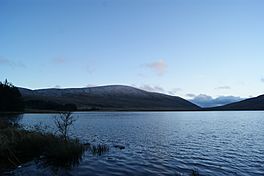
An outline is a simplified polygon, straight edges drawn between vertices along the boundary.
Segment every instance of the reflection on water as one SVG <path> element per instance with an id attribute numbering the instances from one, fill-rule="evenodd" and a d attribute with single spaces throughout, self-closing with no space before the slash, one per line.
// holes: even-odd
<path id="1" fill-rule="evenodd" d="M 230 175 L 264 175 L 264 133 L 263 129 L 264 123 L 264 112 L 259 111 L 257 112 L 150 112 L 113 112 L 77 113 L 78 119 L 72 132 L 72 134 L 79 138 L 85 143 L 106 144 L 110 147 L 110 151 L 101 156 L 95 156 L 90 152 L 85 152 L 83 159 L 79 165 L 69 170 L 60 170 L 59 175 L 179 175 L 177 174 L 190 175 L 194 169 L 198 171 L 202 175 L 215 175 L 219 176 Z M 40 122 L 49 126 L 52 132 L 53 127 L 52 114 L 25 114 L 20 123 L 28 125 L 38 124 Z M 37 174 L 38 172 L 49 173 L 49 169 L 40 170 L 34 169 L 35 165 L 31 163 L 19 169 L 20 173 L 24 172 Z M 116 148 L 115 146 L 124 146 L 125 149 Z"/>
<path id="2" fill-rule="evenodd" d="M 93 154 L 93 156 L 100 156 L 104 154 L 109 151 L 109 147 L 106 145 L 94 145 L 86 144 L 81 153 L 78 148 L 78 150 L 74 151 L 69 144 L 65 143 L 68 147 L 61 149 L 63 150 L 67 149 L 67 152 L 71 151 L 70 156 L 69 158 L 69 153 L 64 153 L 61 151 L 58 153 L 62 156 L 58 157 L 57 155 L 54 159 L 54 157 L 42 157 L 35 159 L 35 160 L 25 164 L 13 171 L 7 171 L 3 174 L 8 175 L 20 175 L 18 176 L 26 175 L 24 176 L 33 175 L 39 175 L 40 173 L 43 175 L 69 175 L 71 171 L 72 168 L 75 167 L 79 166 L 80 162 L 82 161 L 84 152 L 86 151 Z M 57 151 L 57 149 L 54 150 Z"/>
<path id="3" fill-rule="evenodd" d="M 99 144 L 97 145 L 90 145 L 88 149 L 89 149 L 94 156 L 100 156 L 105 153 L 109 151 L 109 147 L 107 145 L 103 144 Z"/>
<path id="4" fill-rule="evenodd" d="M 75 146 L 70 143 L 65 142 L 64 146 L 63 147 L 62 146 L 60 151 L 56 156 L 55 152 L 59 150 L 60 149 L 54 149 L 53 153 L 50 153 L 54 156 L 50 157 L 44 157 L 39 159 L 38 162 L 40 167 L 48 168 L 53 168 L 53 170 L 59 170 L 64 169 L 69 170 L 73 168 L 74 167 L 79 166 L 80 162 L 83 160 L 83 156 L 85 152 L 89 152 L 93 154 L 93 156 L 100 156 L 104 154 L 109 151 L 109 147 L 106 145 L 102 144 L 94 145 L 88 144 L 80 145 L 76 140 L 76 142 Z"/>
<path id="5" fill-rule="evenodd" d="M 55 144 L 54 149 L 50 149 L 44 157 L 39 160 L 42 162 L 40 162 L 42 166 L 50 166 L 57 169 L 63 168 L 68 169 L 70 169 L 79 165 L 83 157 L 84 152 L 88 149 L 84 146 L 83 146 L 77 142 L 71 141 L 67 142 L 64 142 L 63 147 L 60 142 L 57 146 L 55 142 Z"/>

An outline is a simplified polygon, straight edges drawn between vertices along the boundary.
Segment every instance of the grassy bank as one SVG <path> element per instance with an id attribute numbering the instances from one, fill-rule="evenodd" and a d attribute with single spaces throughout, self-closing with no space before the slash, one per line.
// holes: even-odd
<path id="1" fill-rule="evenodd" d="M 57 136 L 53 134 L 44 133 L 33 131 L 27 131 L 23 129 L 12 127 L 9 127 L 0 129 L 0 168 L 14 168 L 20 165 L 25 162 L 35 159 L 42 159 L 45 163 L 49 163 L 56 166 L 61 167 L 70 167 L 76 165 L 80 160 L 87 146 L 85 146 L 75 139 L 68 140 L 66 141 Z"/>
<path id="2" fill-rule="evenodd" d="M 58 129 L 59 134 L 48 133 L 44 130 L 37 126 L 29 130 L 21 127 L 18 122 L 20 118 L 20 116 L 16 114 L 6 115 L 8 114 L 0 114 L 0 173 L 6 170 L 13 169 L 17 167 L 26 162 L 34 160 L 42 161 L 42 163 L 50 166 L 66 168 L 70 168 L 78 165 L 83 155 L 86 150 L 90 150 L 94 154 L 100 155 L 108 150 L 108 146 L 102 145 L 95 146 L 88 144 L 83 144 L 77 139 L 70 138 L 68 135 L 68 131 L 71 126 L 75 120 L 74 116 L 69 112 L 62 112 L 54 121 Z"/>

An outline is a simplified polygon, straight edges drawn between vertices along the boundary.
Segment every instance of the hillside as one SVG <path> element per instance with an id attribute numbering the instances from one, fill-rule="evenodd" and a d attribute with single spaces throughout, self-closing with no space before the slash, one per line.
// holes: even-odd
<path id="1" fill-rule="evenodd" d="M 54 89 L 46 89 L 32 90 L 28 89 L 20 88 L 19 89 L 26 104 L 26 109 L 52 109 L 58 106 L 68 104 L 72 104 L 76 105 L 78 110 L 198 110 L 201 108 L 196 105 L 186 100 L 179 97 L 166 95 L 164 94 L 144 91 L 133 87 L 117 85 L 113 85 L 111 86 L 106 86 L 83 88 Z"/>
<path id="2" fill-rule="evenodd" d="M 260 95 L 260 96 L 243 100 L 238 102 L 233 103 L 222 106 L 212 108 L 208 108 L 208 110 L 264 110 L 264 95 Z"/>

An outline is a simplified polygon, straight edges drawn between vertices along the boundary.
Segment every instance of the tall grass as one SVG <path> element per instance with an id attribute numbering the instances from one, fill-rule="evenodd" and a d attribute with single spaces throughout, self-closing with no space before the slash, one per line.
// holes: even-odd
<path id="1" fill-rule="evenodd" d="M 77 165 L 81 159 L 84 152 L 87 148 L 76 139 L 73 139 L 66 141 L 63 139 L 52 134 L 45 134 L 37 132 L 27 131 L 22 129 L 10 128 L 0 129 L 0 163 L 4 163 L 7 165 L 15 167 L 25 162 L 33 159 L 37 159 L 41 157 L 45 163 L 49 163 L 55 166 L 62 167 L 71 167 Z"/>
<path id="2" fill-rule="evenodd" d="M 57 135 L 50 133 L 45 132 L 40 126 L 32 129 L 28 130 L 22 128 L 16 123 L 11 123 L 10 119 L 6 118 L 1 118 L 0 114 L 0 174 L 1 172 L 1 168 L 14 168 L 20 165 L 25 162 L 30 161 L 35 159 L 43 161 L 42 163 L 59 168 L 70 168 L 75 166 L 79 164 L 85 151 L 89 150 L 91 152 L 95 155 L 101 155 L 109 150 L 108 146 L 104 145 L 87 145 L 83 144 L 77 139 L 68 138 L 68 134 L 66 130 L 67 136 Z"/>
<path id="3" fill-rule="evenodd" d="M 97 144 L 99 145 L 90 145 L 88 148 L 91 152 L 93 155 L 99 155 L 99 156 L 103 154 L 104 153 L 109 151 L 109 147 L 107 145 L 101 144 Z"/>

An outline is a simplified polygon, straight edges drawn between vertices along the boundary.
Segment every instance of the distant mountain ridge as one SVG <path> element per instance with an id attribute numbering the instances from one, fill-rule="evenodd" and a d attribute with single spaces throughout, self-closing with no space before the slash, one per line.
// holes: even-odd
<path id="1" fill-rule="evenodd" d="M 243 100 L 238 102 L 232 103 L 225 105 L 217 107 L 209 108 L 206 109 L 211 110 L 264 110 L 264 95 L 260 95 L 260 96 Z"/>
<path id="2" fill-rule="evenodd" d="M 215 98 L 212 97 L 204 94 L 199 94 L 201 95 L 196 96 L 191 99 L 186 99 L 189 101 L 203 108 L 205 108 L 221 106 L 244 100 L 245 98 L 238 97 L 232 96 L 219 96 Z"/>
<path id="3" fill-rule="evenodd" d="M 42 89 L 32 90 L 23 88 L 19 88 L 26 105 L 26 108 L 32 110 L 55 110 L 65 105 L 68 107 L 76 106 L 76 110 L 120 110 L 129 111 L 127 110 L 136 111 L 174 111 L 200 111 L 202 110 L 209 111 L 242 110 L 264 110 L 264 94 L 254 98 L 251 98 L 217 107 L 206 107 L 202 108 L 195 104 L 182 98 L 154 92 L 150 92 L 129 86 L 117 85 L 108 85 L 110 86 L 105 86 L 81 88 L 76 88 L 56 89 L 58 88 Z"/>
<path id="4" fill-rule="evenodd" d="M 57 89 L 53 88 L 49 89 L 44 89 L 32 90 L 23 88 L 19 88 L 19 89 L 26 104 L 26 108 L 31 109 L 46 109 L 64 104 L 73 104 L 77 106 L 77 110 L 149 110 L 200 110 L 200 107 L 182 98 L 176 96 L 172 96 L 159 93 L 145 91 L 140 89 L 128 86 L 118 85 L 111 85 L 109 86 L 92 87 L 84 88 L 77 88 Z"/>

